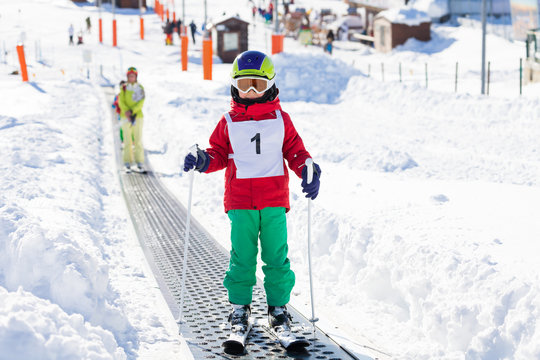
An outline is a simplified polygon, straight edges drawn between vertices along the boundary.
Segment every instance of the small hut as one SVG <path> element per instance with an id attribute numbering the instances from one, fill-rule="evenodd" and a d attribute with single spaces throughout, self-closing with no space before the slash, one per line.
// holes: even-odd
<path id="1" fill-rule="evenodd" d="M 374 18 L 374 43 L 376 50 L 383 52 L 389 52 L 398 45 L 403 45 L 409 38 L 415 38 L 421 41 L 428 41 L 431 39 L 430 34 L 431 19 L 426 13 L 412 8 L 393 8 L 381 12 Z"/>
<path id="2" fill-rule="evenodd" d="M 248 50 L 248 29 L 249 23 L 237 17 L 232 17 L 208 26 L 208 31 L 211 31 L 214 49 L 214 51 L 221 60 L 225 63 L 232 63 L 238 54 Z"/>
<path id="3" fill-rule="evenodd" d="M 139 7 L 139 0 L 116 0 L 116 6 L 120 8 L 129 8 L 138 9 Z M 146 0 L 142 0 L 142 7 L 146 8 Z"/>

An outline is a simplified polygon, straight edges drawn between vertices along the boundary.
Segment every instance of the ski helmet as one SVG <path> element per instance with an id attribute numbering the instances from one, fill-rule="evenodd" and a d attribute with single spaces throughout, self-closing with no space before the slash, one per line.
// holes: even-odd
<path id="1" fill-rule="evenodd" d="M 231 74 L 231 80 L 236 78 L 253 76 L 265 78 L 272 81 L 275 77 L 274 65 L 269 57 L 263 53 L 258 51 L 245 51 L 237 56 L 233 63 Z M 262 97 L 251 99 L 244 99 L 240 97 L 238 89 L 231 83 L 231 95 L 234 101 L 247 106 L 258 103 L 263 103 L 273 101 L 278 96 L 279 91 L 274 83 L 271 88 L 266 91 Z"/>
<path id="2" fill-rule="evenodd" d="M 134 75 L 138 76 L 138 72 L 136 68 L 134 67 L 129 67 L 127 71 L 126 76 L 129 76 L 131 74 L 136 74 Z"/>
<path id="3" fill-rule="evenodd" d="M 245 51 L 237 56 L 234 61 L 231 73 L 231 78 L 236 78 L 244 76 L 256 76 L 265 78 L 271 81 L 275 76 L 274 65 L 269 57 L 263 53 L 258 51 Z"/>

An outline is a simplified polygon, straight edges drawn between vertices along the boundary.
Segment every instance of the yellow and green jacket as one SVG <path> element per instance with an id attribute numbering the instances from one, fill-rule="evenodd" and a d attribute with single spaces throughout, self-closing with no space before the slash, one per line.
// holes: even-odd
<path id="1" fill-rule="evenodd" d="M 143 118 L 142 108 L 144 103 L 145 97 L 144 87 L 137 82 L 133 84 L 129 83 L 125 84 L 121 87 L 120 92 L 118 99 L 119 106 L 121 110 L 121 117 L 125 119 L 125 111 L 131 110 L 133 115 L 137 118 Z"/>

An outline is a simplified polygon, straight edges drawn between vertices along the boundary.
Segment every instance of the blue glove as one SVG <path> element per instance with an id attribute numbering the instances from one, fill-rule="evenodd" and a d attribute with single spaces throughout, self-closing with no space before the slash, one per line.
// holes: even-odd
<path id="1" fill-rule="evenodd" d="M 204 172 L 208 169 L 210 162 L 210 158 L 207 152 L 199 149 L 197 151 L 197 158 L 190 153 L 185 157 L 184 164 L 184 171 L 187 172 L 194 168 L 200 172 Z"/>
<path id="2" fill-rule="evenodd" d="M 307 184 L 307 165 L 302 170 L 302 181 L 301 185 L 303 189 L 302 192 L 306 193 L 306 198 L 315 199 L 317 196 L 319 191 L 321 170 L 319 165 L 313 164 L 314 168 L 313 177 L 311 184 Z"/>

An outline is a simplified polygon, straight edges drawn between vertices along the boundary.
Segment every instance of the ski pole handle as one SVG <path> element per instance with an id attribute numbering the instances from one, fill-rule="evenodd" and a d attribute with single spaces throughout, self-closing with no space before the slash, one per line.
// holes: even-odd
<path id="1" fill-rule="evenodd" d="M 198 144 L 196 144 L 192 145 L 189 149 L 189 151 L 196 159 L 196 161 L 198 157 L 198 153 L 199 149 Z"/>
<path id="2" fill-rule="evenodd" d="M 198 153 L 199 149 L 198 144 L 193 144 L 189 149 L 189 153 L 195 157 L 195 164 L 194 168 L 189 171 L 195 171 L 196 167 L 197 167 Z"/>
<path id="3" fill-rule="evenodd" d="M 305 166 L 307 167 L 307 184 L 309 184 L 311 183 L 313 179 L 314 167 L 313 165 L 314 163 L 312 158 L 308 158 L 305 162 Z"/>

